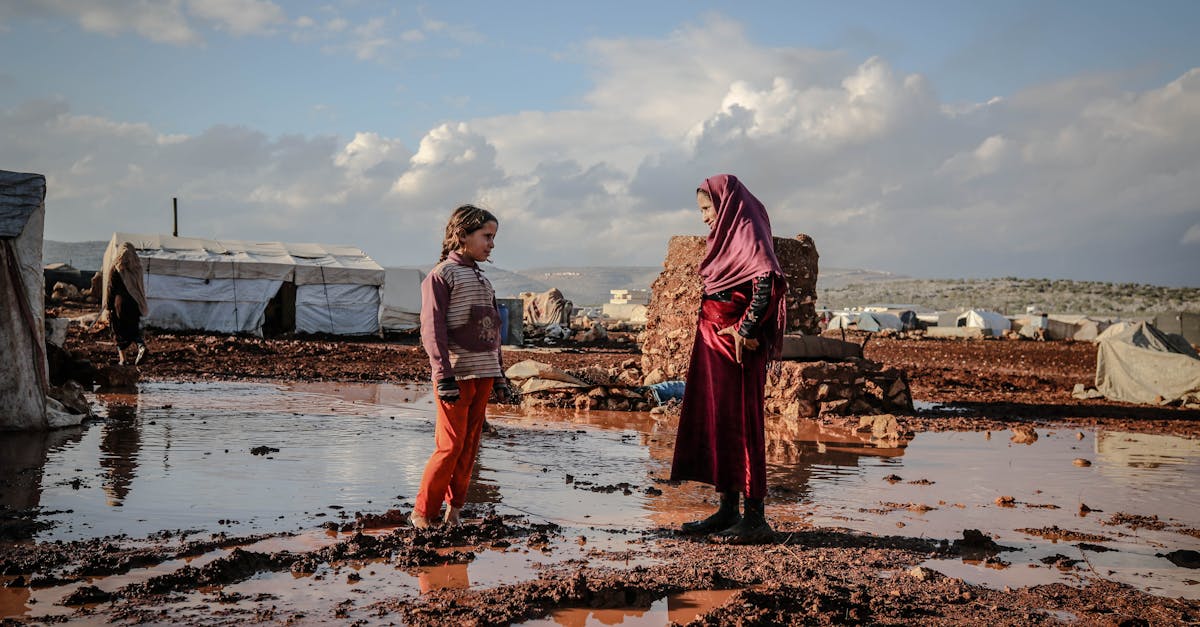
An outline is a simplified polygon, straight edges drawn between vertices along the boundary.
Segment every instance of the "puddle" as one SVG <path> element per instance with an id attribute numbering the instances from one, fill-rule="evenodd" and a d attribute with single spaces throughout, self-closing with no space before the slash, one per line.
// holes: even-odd
<path id="1" fill-rule="evenodd" d="M 563 609 L 554 611 L 549 618 L 519 623 L 522 627 L 598 627 L 612 625 L 659 627 L 670 624 L 688 624 L 698 617 L 722 605 L 735 594 L 738 590 L 697 590 L 670 595 L 653 603 L 650 608 L 587 609 Z"/>
<path id="2" fill-rule="evenodd" d="M 363 384 L 149 383 L 135 395 L 100 395 L 108 421 L 44 434 L 0 434 L 0 505 L 41 509 L 40 521 L 54 524 L 33 536 L 39 542 L 95 538 L 123 532 L 136 539 L 167 528 L 236 535 L 287 533 L 243 548 L 263 551 L 312 550 L 338 540 L 319 526 L 352 520 L 354 512 L 377 513 L 410 507 L 432 446 L 434 411 L 428 386 Z M 1193 573 L 1155 555 L 1181 549 L 1200 550 L 1200 538 L 1182 532 L 1200 527 L 1200 442 L 1180 438 L 1099 430 L 1038 429 L 1036 442 L 1019 445 L 1008 432 L 921 432 L 902 446 L 879 447 L 865 434 L 805 421 L 768 431 L 769 517 L 777 523 L 838 527 L 876 534 L 955 539 L 966 529 L 978 529 L 1019 550 L 1000 554 L 1009 567 L 955 560 L 929 561 L 926 566 L 971 582 L 1002 588 L 1104 576 L 1159 595 L 1200 598 Z M 506 409 L 489 417 L 499 434 L 485 437 L 468 501 L 564 527 L 548 553 L 523 547 L 477 551 L 474 561 L 404 573 L 384 564 L 341 565 L 307 576 L 270 572 L 222 589 L 249 599 L 227 605 L 249 609 L 258 595 L 273 595 L 281 606 L 318 609 L 449 588 L 485 588 L 537 578 L 541 566 L 579 559 L 590 565 L 624 568 L 655 563 L 648 557 L 625 562 L 625 553 L 643 541 L 637 531 L 673 526 L 706 515 L 716 504 L 712 489 L 692 482 L 673 487 L 658 480 L 669 475 L 675 423 L 644 413 Z M 66 588 L 0 588 L 0 618 L 70 612 L 52 603 L 70 591 Z M 1076 541 L 1053 541 L 1020 529 L 1054 528 L 1104 537 L 1108 552 L 1085 551 L 1087 560 L 1068 572 L 1040 560 L 1058 554 L 1079 561 L 1085 554 Z M 627 625 L 655 611 L 651 624 L 664 624 L 673 602 L 666 598 L 653 608 L 620 615 Z M 619 617 L 578 611 L 553 624 L 613 624 Z M 1157 517 L 1158 529 L 1110 523 L 1118 512 Z M 135 579 L 182 565 L 170 563 L 122 576 Z M 181 607 L 211 602 L 210 592 L 189 595 Z M 115 577 L 94 585 L 107 590 L 122 581 Z M 279 449 L 260 456 L 249 452 L 260 445 Z M 1000 496 L 1013 496 L 1012 508 L 996 504 Z"/>

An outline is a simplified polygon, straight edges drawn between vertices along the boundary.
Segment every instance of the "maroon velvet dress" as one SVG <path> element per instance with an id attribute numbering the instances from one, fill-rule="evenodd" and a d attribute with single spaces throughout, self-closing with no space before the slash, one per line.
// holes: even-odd
<path id="1" fill-rule="evenodd" d="M 742 364 L 735 362 L 734 338 L 717 334 L 722 328 L 739 326 L 752 298 L 751 282 L 729 289 L 731 298 L 727 301 L 703 298 L 684 394 L 671 474 L 671 480 L 693 480 L 713 485 L 718 492 L 741 492 L 748 498 L 763 499 L 767 492 L 764 423 L 764 395 L 770 351 L 778 331 L 777 319 L 783 290 L 777 285 L 773 288 L 771 301 L 754 337 L 759 341 L 759 349 L 743 351 Z"/>

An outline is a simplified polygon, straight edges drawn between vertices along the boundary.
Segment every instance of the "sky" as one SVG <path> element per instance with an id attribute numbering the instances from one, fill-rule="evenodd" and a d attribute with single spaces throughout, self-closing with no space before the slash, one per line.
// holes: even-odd
<path id="1" fill-rule="evenodd" d="M 46 238 L 64 241 L 107 240 L 113 232 L 170 233 L 172 198 L 179 198 L 181 236 L 357 245 L 386 267 L 436 262 L 446 219 L 456 205 L 484 205 L 500 218 L 494 263 L 511 270 L 550 266 L 650 266 L 662 263 L 669 236 L 705 233 L 693 193 L 711 174 L 733 173 L 767 206 L 777 238 L 809 234 L 829 267 L 865 268 L 924 278 L 1029 277 L 1200 286 L 1200 36 L 1200 3 L 1191 0 L 946 2 L 448 2 L 209 0 L 5 0 L 0 3 L 0 168 L 47 176 Z"/>

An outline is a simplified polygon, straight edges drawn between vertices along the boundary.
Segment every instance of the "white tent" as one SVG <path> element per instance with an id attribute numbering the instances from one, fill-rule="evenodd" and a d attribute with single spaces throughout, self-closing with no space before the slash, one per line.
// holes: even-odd
<path id="1" fill-rule="evenodd" d="M 990 331 L 992 335 L 1000 335 L 1011 328 L 1011 324 L 1008 318 L 998 313 L 986 310 L 972 309 L 960 314 L 957 318 L 957 322 L 956 326 L 980 328 Z"/>
<path id="2" fill-rule="evenodd" d="M 1136 403 L 1153 404 L 1180 403 L 1189 406 L 1200 406 L 1200 359 L 1195 351 L 1182 336 L 1166 334 L 1151 324 L 1142 322 L 1100 341 L 1097 354 L 1096 387 L 1107 399 Z"/>
<path id="3" fill-rule="evenodd" d="M 384 280 L 384 269 L 358 248 L 348 246 L 214 240 L 157 235 L 114 233 L 105 253 L 105 268 L 122 242 L 132 242 L 143 264 L 149 313 L 143 323 L 164 329 L 262 333 L 264 323 L 277 324 L 284 331 L 349 335 L 376 333 L 379 328 L 380 288 Z"/>
<path id="4" fill-rule="evenodd" d="M 48 385 L 48 374 L 44 338 L 42 246 L 46 184 L 43 175 L 0 171 L 0 408 L 0 430 L 42 430 L 48 427 L 46 413 Z"/>
<path id="5" fill-rule="evenodd" d="M 841 312 L 833 315 L 826 326 L 826 330 L 845 329 L 858 322 L 858 314 L 853 312 Z"/>
<path id="6" fill-rule="evenodd" d="M 426 274 L 415 268 L 386 268 L 383 295 L 379 316 L 381 328 L 385 331 L 404 331 L 419 328 L 420 324 L 421 298 L 421 285 Z"/>

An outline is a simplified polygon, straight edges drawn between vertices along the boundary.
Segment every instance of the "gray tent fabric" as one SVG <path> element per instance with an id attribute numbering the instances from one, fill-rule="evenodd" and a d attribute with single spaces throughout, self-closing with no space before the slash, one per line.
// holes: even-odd
<path id="1" fill-rule="evenodd" d="M 49 427 L 46 414 L 47 370 L 44 339 L 42 248 L 46 182 L 42 175 L 0 171 L 0 408 L 0 430 L 42 430 Z"/>
<path id="2" fill-rule="evenodd" d="M 1142 404 L 1182 404 L 1188 406 L 1200 406 L 1200 355 L 1180 336 L 1164 333 L 1152 324 L 1142 322 L 1099 342 L 1095 386 L 1107 399 Z"/>

